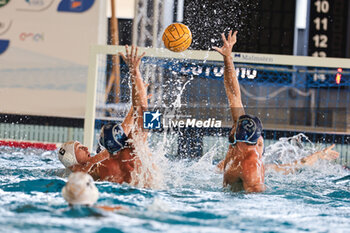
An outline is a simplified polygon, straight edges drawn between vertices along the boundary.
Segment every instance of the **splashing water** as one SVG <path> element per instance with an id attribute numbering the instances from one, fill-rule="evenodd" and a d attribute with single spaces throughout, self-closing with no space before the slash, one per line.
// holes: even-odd
<path id="1" fill-rule="evenodd" d="M 164 181 L 162 173 L 163 173 L 158 166 L 159 161 L 162 157 L 161 154 L 157 154 L 161 156 L 153 155 L 149 148 L 145 143 L 142 134 L 133 134 L 133 139 L 129 141 L 131 141 L 134 147 L 134 152 L 136 156 L 141 162 L 140 166 L 132 172 L 131 177 L 132 175 L 132 181 L 131 185 L 138 187 L 147 187 L 157 189 L 164 187 Z"/>
<path id="2" fill-rule="evenodd" d="M 288 138 L 282 137 L 275 143 L 267 147 L 264 155 L 264 163 L 275 163 L 282 164 L 291 163 L 315 152 L 321 148 L 317 148 L 304 134 L 300 133 L 300 134 Z M 303 144 L 303 140 L 307 142 L 306 144 Z"/>

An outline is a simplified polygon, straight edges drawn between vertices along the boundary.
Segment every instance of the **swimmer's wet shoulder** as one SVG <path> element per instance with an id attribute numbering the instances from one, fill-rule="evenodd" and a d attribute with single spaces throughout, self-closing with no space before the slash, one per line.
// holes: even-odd
<path id="1" fill-rule="evenodd" d="M 261 155 L 259 154 L 257 145 L 250 145 L 242 142 L 238 142 L 235 146 L 232 146 L 229 150 L 225 160 L 224 167 L 224 176 L 223 180 L 224 186 L 230 185 L 231 187 L 236 186 L 235 190 L 237 191 L 237 185 L 241 183 L 240 187 L 242 187 L 245 191 L 250 192 L 260 192 L 265 190 L 264 179 L 264 167 L 261 159 Z"/>

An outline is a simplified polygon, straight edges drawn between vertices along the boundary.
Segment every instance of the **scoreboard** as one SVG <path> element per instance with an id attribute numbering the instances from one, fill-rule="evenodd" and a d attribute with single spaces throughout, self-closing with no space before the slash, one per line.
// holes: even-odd
<path id="1" fill-rule="evenodd" d="M 307 0 L 309 6 L 297 6 L 297 0 L 184 0 L 183 23 L 190 26 L 193 36 L 193 42 L 190 48 L 193 49 L 208 50 L 215 46 L 221 46 L 221 38 L 220 34 L 225 31 L 226 35 L 228 30 L 238 30 L 238 40 L 234 51 L 241 52 L 293 55 L 297 45 L 294 41 L 295 37 L 295 32 L 298 32 L 298 47 L 308 48 L 303 54 L 306 55 L 320 57 L 339 57 L 341 58 L 350 57 L 350 0 Z M 308 8 L 308 15 L 306 31 L 301 33 L 296 28 L 296 12 L 299 7 Z"/>
<path id="2" fill-rule="evenodd" d="M 308 51 L 308 56 L 325 57 L 341 57 L 343 58 L 347 56 L 346 51 L 347 46 L 349 46 L 350 42 L 347 41 L 347 37 L 349 10 L 349 0 L 310 0 L 309 32 Z"/>

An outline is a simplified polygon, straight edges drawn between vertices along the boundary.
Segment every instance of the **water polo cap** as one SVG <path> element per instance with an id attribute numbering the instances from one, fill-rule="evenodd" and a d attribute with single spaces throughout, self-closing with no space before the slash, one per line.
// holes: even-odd
<path id="1" fill-rule="evenodd" d="M 75 204 L 82 205 L 93 205 L 98 199 L 99 192 L 98 191 L 91 176 L 89 174 L 81 172 L 77 172 L 70 175 L 66 184 L 62 190 L 62 195 L 66 201 L 70 204 L 75 205 Z"/>
<path id="2" fill-rule="evenodd" d="M 112 123 L 108 123 L 102 127 L 99 142 L 100 143 L 102 147 L 106 148 L 109 152 L 109 153 L 114 154 L 121 150 L 122 149 L 127 145 L 127 142 L 128 138 L 124 132 L 123 128 L 120 125 Z"/>
<path id="3" fill-rule="evenodd" d="M 256 144 L 259 138 L 262 134 L 263 129 L 262 124 L 259 118 L 255 116 L 249 115 L 241 115 L 238 120 L 236 131 L 235 131 L 232 144 L 234 144 L 237 142 L 244 142 L 250 144 Z"/>
<path id="4" fill-rule="evenodd" d="M 58 152 L 58 155 L 59 159 L 66 168 L 68 168 L 79 163 L 78 162 L 76 159 L 75 150 L 75 144 L 79 142 L 76 141 L 68 141 L 62 145 Z"/>

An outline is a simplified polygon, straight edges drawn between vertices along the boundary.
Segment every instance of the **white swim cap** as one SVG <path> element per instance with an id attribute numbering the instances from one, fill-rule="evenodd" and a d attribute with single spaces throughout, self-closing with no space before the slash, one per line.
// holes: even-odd
<path id="1" fill-rule="evenodd" d="M 66 201 L 70 204 L 75 205 L 93 205 L 98 199 L 99 192 L 98 191 L 91 176 L 89 174 L 81 172 L 75 172 L 77 173 L 72 173 L 69 177 L 67 182 L 65 186 L 62 190 L 62 195 Z"/>
<path id="2" fill-rule="evenodd" d="M 75 143 L 79 143 L 76 141 L 69 141 L 65 143 L 64 143 L 59 150 L 58 155 L 59 159 L 65 167 L 69 168 L 70 167 L 76 164 L 78 164 L 78 161 L 76 160 L 75 151 Z"/>

